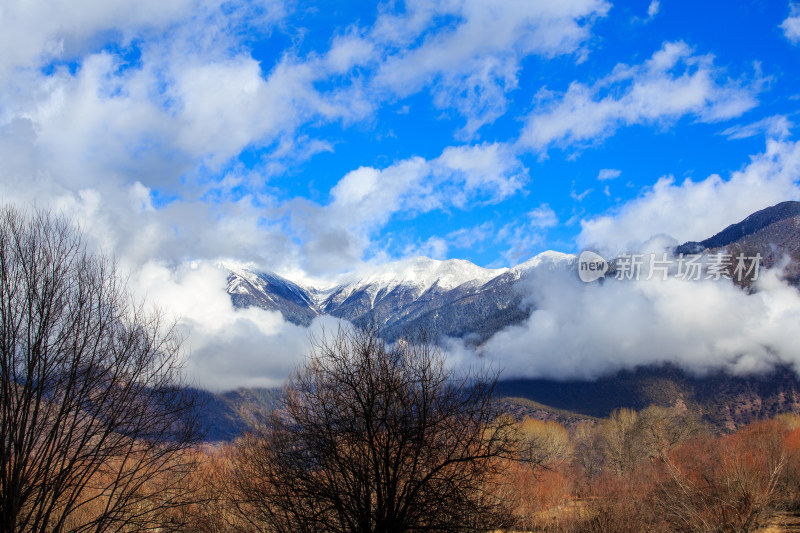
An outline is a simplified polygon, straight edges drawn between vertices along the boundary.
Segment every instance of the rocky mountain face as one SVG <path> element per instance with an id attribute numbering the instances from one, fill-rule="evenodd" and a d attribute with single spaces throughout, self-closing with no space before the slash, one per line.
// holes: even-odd
<path id="1" fill-rule="evenodd" d="M 537 268 L 572 268 L 575 256 L 553 252 L 546 252 L 511 269 L 485 269 L 463 260 L 439 261 L 423 257 L 384 265 L 339 284 L 321 288 L 304 286 L 272 273 L 256 272 L 240 265 L 223 264 L 229 271 L 227 291 L 237 307 L 253 306 L 281 312 L 286 320 L 301 325 L 307 325 L 317 316 L 325 314 L 355 322 L 374 318 L 382 325 L 384 334 L 389 338 L 394 338 L 403 332 L 421 330 L 435 336 L 469 337 L 476 342 L 485 340 L 505 326 L 523 321 L 530 311 L 522 306 L 522 296 L 515 286 Z"/>
<path id="2" fill-rule="evenodd" d="M 236 307 L 257 307 L 281 312 L 285 320 L 296 324 L 309 326 L 313 318 L 321 313 L 312 295 L 307 289 L 284 278 L 275 274 L 262 272 L 257 272 L 232 264 L 222 264 L 229 271 L 227 291 Z"/>

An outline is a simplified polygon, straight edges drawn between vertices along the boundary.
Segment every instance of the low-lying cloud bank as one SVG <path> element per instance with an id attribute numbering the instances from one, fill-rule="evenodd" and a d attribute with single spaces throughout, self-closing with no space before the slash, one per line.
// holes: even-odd
<path id="1" fill-rule="evenodd" d="M 800 319 L 800 292 L 780 278 L 780 269 L 763 270 L 749 294 L 727 280 L 682 280 L 674 277 L 632 280 L 609 279 L 591 283 L 582 283 L 574 270 L 536 269 L 519 286 L 533 311 L 524 323 L 501 330 L 478 349 L 467 348 L 460 340 L 450 338 L 446 346 L 450 364 L 459 369 L 488 363 L 502 371 L 502 377 L 540 377 L 558 379 L 593 379 L 625 368 L 670 362 L 698 375 L 722 368 L 737 374 L 768 372 L 777 364 L 789 364 L 800 371 L 800 347 L 795 336 Z M 240 387 L 277 387 L 309 351 L 311 336 L 335 331 L 340 321 L 330 316 L 317 317 L 309 329 L 286 322 L 280 313 L 256 308 L 236 309 L 225 291 L 227 273 L 212 262 L 200 262 L 173 268 L 158 262 L 148 262 L 130 279 L 133 289 L 178 318 L 181 331 L 185 336 L 186 370 L 190 380 L 202 387 L 218 391 Z M 663 239 L 656 240 L 659 247 L 666 243 Z"/>
<path id="2" fill-rule="evenodd" d="M 560 379 L 593 379 L 625 368 L 670 362 L 699 375 L 719 368 L 738 374 L 757 373 L 771 370 L 778 362 L 800 368 L 800 348 L 796 336 L 800 315 L 800 292 L 780 279 L 778 268 L 761 273 L 750 294 L 724 279 L 695 281 L 678 279 L 626 280 L 607 279 L 602 283 L 582 283 L 574 271 L 536 271 L 520 285 L 533 309 L 528 321 L 497 333 L 473 355 L 485 357 L 503 369 L 503 377 L 540 377 Z M 449 348 L 459 361 L 470 359 L 463 346 L 453 342 Z"/>
<path id="3" fill-rule="evenodd" d="M 280 313 L 256 308 L 239 309 L 234 307 L 226 290 L 226 272 L 211 262 L 197 262 L 173 268 L 159 262 L 147 262 L 130 280 L 132 290 L 177 319 L 180 331 L 184 338 L 185 368 L 189 380 L 198 386 L 213 390 L 223 390 L 241 387 L 278 387 L 309 350 L 311 335 L 321 335 L 323 331 L 335 331 L 339 324 L 339 320 L 332 317 L 319 317 L 307 328 L 286 322 Z"/>

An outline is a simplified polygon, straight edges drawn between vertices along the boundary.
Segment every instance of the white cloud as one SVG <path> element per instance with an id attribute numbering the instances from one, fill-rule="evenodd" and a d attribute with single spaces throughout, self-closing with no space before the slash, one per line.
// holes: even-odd
<path id="1" fill-rule="evenodd" d="M 0 74 L 0 153 L 3 157 L 0 191 L 6 198 L 61 206 L 80 219 L 99 244 L 138 265 L 151 257 L 171 261 L 232 255 L 278 271 L 308 268 L 315 273 L 352 267 L 375 243 L 370 239 L 391 217 L 495 203 L 516 194 L 527 182 L 528 174 L 511 148 L 501 143 L 451 147 L 432 160 L 409 157 L 383 169 L 361 168 L 349 173 L 331 193 L 329 205 L 300 200 L 283 205 L 262 187 L 266 178 L 319 151 L 332 150 L 332 145 L 299 132 L 307 124 L 366 119 L 381 102 L 429 87 L 439 106 L 460 109 L 483 124 L 494 112 L 474 111 L 473 102 L 487 102 L 483 110 L 502 109 L 505 92 L 514 88 L 520 59 L 533 53 L 549 57 L 578 52 L 588 39 L 592 21 L 611 8 L 604 0 L 572 0 L 556 4 L 502 3 L 475 0 L 453 3 L 410 2 L 397 13 L 383 7 L 373 28 L 351 27 L 335 37 L 329 50 L 301 57 L 291 48 L 272 64 L 257 61 L 240 39 L 244 29 L 269 33 L 286 14 L 279 1 L 220 3 L 216 0 L 189 0 L 149 6 L 120 0 L 104 2 L 84 15 L 62 0 L 49 0 L 31 7 L 13 0 L 0 17 L 0 50 L 6 72 Z M 236 156 L 250 147 L 271 149 L 264 162 L 252 169 L 228 168 Z M 455 94 L 466 84 L 471 87 L 464 102 Z M 453 23 L 441 26 L 442 17 L 452 17 Z M 60 50 L 50 49 L 55 41 L 63 42 Z M 335 78 L 343 83 L 319 84 Z"/>
<path id="2" fill-rule="evenodd" d="M 796 343 L 794 331 L 800 316 L 800 296 L 796 289 L 779 280 L 777 271 L 762 273 L 755 292 L 748 294 L 729 281 L 683 281 L 676 278 L 633 281 L 608 280 L 604 283 L 583 284 L 573 271 L 535 269 L 524 285 L 525 294 L 533 308 L 530 318 L 522 325 L 510 327 L 496 334 L 480 348 L 480 353 L 504 368 L 504 377 L 520 376 L 565 379 L 575 378 L 592 379 L 624 368 L 669 362 L 698 373 L 723 368 L 738 374 L 767 371 L 778 363 L 787 363 L 800 370 L 800 346 Z"/>
<path id="3" fill-rule="evenodd" d="M 259 63 L 249 56 L 236 56 L 210 62 L 150 56 L 145 53 L 143 66 L 119 72 L 120 59 L 105 52 L 84 57 L 79 69 L 74 75 L 62 70 L 52 76 L 31 73 L 16 83 L 38 87 L 39 101 L 19 103 L 34 110 L 20 112 L 36 123 L 38 144 L 58 162 L 59 173 L 85 177 L 87 162 L 100 172 L 112 169 L 124 175 L 163 182 L 165 177 L 175 180 L 200 162 L 218 168 L 250 145 L 268 146 L 292 134 L 296 128 L 314 117 L 334 120 L 362 112 L 339 103 L 335 93 L 322 95 L 312 87 L 321 74 L 312 64 L 295 63 L 288 59 L 279 63 L 267 75 L 262 75 Z M 166 71 L 172 82 L 161 89 Z"/>
<path id="4" fill-rule="evenodd" d="M 221 9 L 213 0 L 193 0 L 153 10 L 152 20 L 130 15 L 131 4 L 120 1 L 106 3 L 91 17 L 81 18 L 80 27 L 70 27 L 72 12 L 32 30 L 30 52 L 8 58 L 15 75 L 0 79 L 0 191 L 5 199 L 59 206 L 78 217 L 99 244 L 138 265 L 152 257 L 169 261 L 230 256 L 253 261 L 267 269 L 296 271 L 308 267 L 314 274 L 351 268 L 373 244 L 370 237 L 393 216 L 495 203 L 517 193 L 527 183 L 527 171 L 510 148 L 500 142 L 447 148 L 435 159 L 408 158 L 383 169 L 360 168 L 348 174 L 331 193 L 329 206 L 301 200 L 282 205 L 263 186 L 265 180 L 291 163 L 333 146 L 297 131 L 309 123 L 351 122 L 368 116 L 386 94 L 346 74 L 356 66 L 377 63 L 409 51 L 436 48 L 418 41 L 422 33 L 432 40 L 440 13 L 458 13 L 465 32 L 478 31 L 476 18 L 489 8 L 479 2 L 427 8 L 427 3 L 412 3 L 401 15 L 382 14 L 372 30 L 351 29 L 335 38 L 329 52 L 298 57 L 290 49 L 271 66 L 256 61 L 239 39 L 244 24 L 267 33 L 284 14 L 280 2 L 233 2 Z M 586 39 L 591 18 L 608 7 L 600 0 L 577 0 L 558 7 L 505 6 L 499 16 L 506 20 L 511 9 L 521 10 L 535 29 L 519 27 L 512 41 L 522 47 L 512 54 L 569 52 Z M 271 151 L 254 169 L 228 168 L 237 154 L 250 147 L 268 147 Z M 139 56 L 130 64 L 120 52 L 98 51 L 98 36 L 116 28 L 124 35 L 110 39 L 122 48 L 134 46 Z M 81 42 L 57 58 L 42 51 L 48 38 L 76 34 Z M 42 12 L 26 13 L 16 2 L 0 24 L 33 25 Z M 69 56 L 75 63 L 50 69 L 16 68 L 17 64 L 39 66 Z M 480 34 L 487 39 L 500 39 L 485 54 L 505 54 L 506 41 L 490 32 Z M 439 58 L 436 73 L 463 68 Z M 344 83 L 319 89 L 318 82 L 342 75 Z M 386 32 L 388 21 L 408 22 L 393 36 Z M 67 10 L 66 3 L 50 0 L 50 14 Z M 458 39 L 448 26 L 442 34 Z"/>
<path id="5" fill-rule="evenodd" d="M 322 329 L 335 330 L 339 321 L 331 317 L 320 317 L 308 328 L 285 322 L 280 313 L 257 308 L 235 309 L 226 291 L 226 272 L 207 262 L 197 262 L 184 264 L 177 268 L 170 268 L 155 260 L 144 264 L 131 278 L 131 287 L 137 296 L 146 296 L 148 301 L 179 317 L 178 326 L 185 338 L 186 372 L 188 378 L 200 386 L 214 390 L 221 390 L 239 387 L 278 387 L 309 350 L 309 335 L 320 333 Z"/>
<path id="6" fill-rule="evenodd" d="M 382 45 L 400 46 L 400 50 L 388 56 L 381 64 L 375 78 L 375 84 L 403 97 L 431 84 L 435 103 L 439 108 L 455 108 L 468 119 L 462 133 L 469 138 L 483 125 L 491 122 L 505 112 L 507 92 L 516 88 L 520 60 L 527 55 L 536 54 L 548 57 L 576 52 L 587 39 L 593 18 L 605 16 L 611 6 L 603 0 L 571 0 L 552 2 L 466 0 L 457 2 L 411 1 L 402 14 L 385 14 L 378 19 L 372 31 L 372 38 Z M 434 22 L 445 17 L 455 19 L 454 23 L 439 32 L 424 33 Z M 425 36 L 418 45 L 412 44 L 421 34 Z"/>
<path id="7" fill-rule="evenodd" d="M 701 181 L 685 180 L 677 185 L 672 177 L 661 177 L 653 187 L 645 189 L 641 195 L 623 205 L 613 213 L 581 221 L 582 229 L 578 239 L 580 246 L 597 248 L 615 254 L 621 251 L 638 249 L 642 243 L 657 234 L 666 234 L 681 242 L 708 238 L 727 226 L 737 222 L 756 211 L 783 201 L 800 199 L 800 143 L 768 140 L 765 153 L 754 156 L 746 167 L 734 173 L 726 180 L 717 175 L 712 175 Z"/>
<path id="8" fill-rule="evenodd" d="M 658 14 L 660 7 L 660 1 L 658 0 L 652 0 L 648 6 L 647 14 L 649 18 L 653 18 L 654 16 Z"/>
<path id="9" fill-rule="evenodd" d="M 448 184 L 444 193 L 455 206 L 464 208 L 468 202 L 474 202 L 490 204 L 499 202 L 515 194 L 523 188 L 528 179 L 528 171 L 522 164 L 510 146 L 502 143 L 486 143 L 479 145 L 447 147 L 433 163 L 433 172 L 438 179 Z"/>
<path id="10" fill-rule="evenodd" d="M 110 1 L 87 14 L 68 3 L 53 0 L 26 7 L 18 2 L 3 6 L 0 18 L 0 51 L 5 44 L 7 25 L 16 25 L 13 31 L 41 23 L 14 54 L 0 54 L 13 75 L 0 74 L 0 195 L 5 201 L 32 202 L 65 210 L 81 222 L 97 245 L 125 260 L 132 269 L 152 258 L 174 263 L 196 258 L 236 257 L 275 271 L 298 269 L 302 264 L 301 249 L 285 231 L 286 220 L 270 190 L 263 188 L 266 175 L 332 146 L 296 130 L 310 121 L 353 120 L 368 111 L 360 98 L 348 98 L 337 88 L 317 90 L 313 84 L 331 75 L 332 66 L 316 55 L 303 61 L 287 52 L 266 73 L 240 41 L 241 24 L 267 33 L 282 15 L 281 4 L 271 1 L 225 3 L 224 10 L 212 1 L 175 2 L 153 7 L 146 18 L 136 9 L 150 4 Z M 231 165 L 231 160 L 248 147 L 267 147 L 273 150 L 251 169 Z M 67 35 L 67 50 L 57 57 L 47 54 L 43 44 L 54 35 Z M 42 69 L 51 60 L 73 60 L 74 64 Z M 100 51 L 110 41 L 124 52 Z M 122 53 L 134 50 L 137 56 L 130 64 Z"/>
<path id="11" fill-rule="evenodd" d="M 545 242 L 543 233 L 535 228 L 533 228 L 526 224 L 506 224 L 497 232 L 497 240 L 507 244 L 508 248 L 503 254 L 504 266 L 509 265 L 517 265 L 531 258 L 539 251 Z M 498 262 L 497 266 L 502 266 Z"/>
<path id="12" fill-rule="evenodd" d="M 302 201 L 293 202 L 291 207 L 293 230 L 301 236 L 308 269 L 313 273 L 329 269 L 346 269 L 362 259 L 365 251 L 371 243 L 371 236 L 394 216 L 409 217 L 435 210 L 455 208 L 465 209 L 471 206 L 496 203 L 519 192 L 528 181 L 528 172 L 508 145 L 498 143 L 447 147 L 439 157 L 430 160 L 414 157 L 399 161 L 383 169 L 361 167 L 346 174 L 331 190 L 331 202 L 324 206 Z M 441 245 L 434 253 L 442 254 Z"/>
<path id="13" fill-rule="evenodd" d="M 346 174 L 331 191 L 332 200 L 329 207 L 335 218 L 348 221 L 349 226 L 379 227 L 395 212 L 413 213 L 453 206 L 463 208 L 469 203 L 496 203 L 518 192 L 528 182 L 527 170 L 516 157 L 507 145 L 494 143 L 446 148 L 439 157 L 429 161 L 419 157 L 403 160 L 381 170 L 370 167 L 362 167 Z"/>
<path id="14" fill-rule="evenodd" d="M 574 189 L 575 182 L 572 183 L 572 188 L 570 192 L 570 197 L 577 202 L 581 202 L 594 190 L 591 188 L 586 189 L 579 193 Z"/>
<path id="15" fill-rule="evenodd" d="M 789 137 L 794 124 L 784 115 L 774 115 L 746 125 L 735 125 L 723 130 L 720 134 L 726 136 L 730 139 L 742 139 L 752 137 L 763 133 L 772 138 L 779 139 L 785 139 Z"/>
<path id="16" fill-rule="evenodd" d="M 494 225 L 490 220 L 477 226 L 469 228 L 461 228 L 451 232 L 446 235 L 450 246 L 460 249 L 471 249 L 491 238 L 494 236 Z"/>
<path id="17" fill-rule="evenodd" d="M 112 177 L 104 182 L 99 179 L 90 186 L 74 188 L 49 172 L 32 172 L 26 163 L 19 174 L 5 166 L 0 171 L 0 197 L 5 201 L 51 208 L 66 214 L 81 226 L 91 244 L 118 258 L 123 264 L 123 271 L 133 271 L 150 260 L 161 260 L 169 264 L 179 264 L 185 261 L 200 258 L 235 257 L 243 261 L 252 261 L 269 270 L 284 271 L 300 265 L 299 249 L 285 233 L 266 197 L 257 200 L 250 196 L 218 203 L 195 200 L 178 201 L 156 206 L 152 189 L 138 181 L 126 187 Z M 13 152 L 15 145 L 5 145 L 0 132 L 0 159 L 7 152 Z"/>
<path id="18" fill-rule="evenodd" d="M 782 22 L 780 26 L 782 29 L 786 38 L 792 43 L 797 44 L 800 40 L 800 4 L 794 3 L 790 3 L 790 15 Z"/>
<path id="19" fill-rule="evenodd" d="M 592 142 L 612 135 L 619 127 L 676 120 L 685 115 L 690 115 L 702 122 L 713 122 L 738 116 L 756 105 L 755 89 L 729 80 L 715 67 L 711 56 L 696 55 L 690 47 L 682 42 L 668 42 L 642 65 L 631 66 L 620 64 L 607 76 L 591 86 L 578 82 L 572 82 L 566 92 L 556 99 L 545 94 L 539 108 L 529 115 L 519 141 L 520 145 L 544 152 L 552 145 L 564 147 Z"/>
<path id="20" fill-rule="evenodd" d="M 450 244 L 446 239 L 436 236 L 431 236 L 423 242 L 406 246 L 402 254 L 408 257 L 416 257 L 423 256 L 439 260 L 443 260 L 447 259 L 447 254 Z"/>
<path id="21" fill-rule="evenodd" d="M 69 60 L 84 52 L 96 37 L 98 33 L 116 31 L 120 33 L 123 40 L 128 40 L 139 31 L 166 26 L 190 15 L 194 11 L 200 9 L 204 2 L 193 0 L 181 0 L 166 2 L 155 0 L 91 0 L 82 4 L 78 10 L 73 2 L 65 0 L 45 0 L 33 3 L 25 0 L 6 0 L 0 13 L 0 77 L 17 67 L 25 67 L 56 59 Z"/>
<path id="22" fill-rule="evenodd" d="M 557 226 L 559 221 L 557 214 L 548 204 L 544 203 L 526 213 L 528 221 L 522 220 L 504 225 L 497 233 L 496 240 L 506 244 L 510 247 L 502 254 L 507 264 L 516 265 L 531 258 L 544 243 L 544 238 L 548 229 Z"/>
<path id="23" fill-rule="evenodd" d="M 601 169 L 598 174 L 597 180 L 602 181 L 611 180 L 615 179 L 621 175 L 621 171 L 617 169 Z"/>
<path id="24" fill-rule="evenodd" d="M 547 204 L 541 204 L 540 206 L 532 210 L 528 214 L 531 226 L 537 228 L 547 228 L 556 226 L 558 223 L 558 217 L 552 208 Z"/>

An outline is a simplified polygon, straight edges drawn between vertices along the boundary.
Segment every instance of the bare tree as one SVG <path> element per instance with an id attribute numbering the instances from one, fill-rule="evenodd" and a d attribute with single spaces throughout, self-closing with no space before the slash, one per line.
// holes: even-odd
<path id="1" fill-rule="evenodd" d="M 467 375 L 457 378 L 447 369 L 442 353 L 429 344 L 401 340 L 388 347 L 373 326 L 339 330 L 337 334 L 315 343 L 309 358 L 289 381 L 280 407 L 239 443 L 232 479 L 241 510 L 257 527 L 282 532 L 358 532 L 383 533 L 413 531 L 449 532 L 485 530 L 502 526 L 510 516 L 491 484 L 500 478 L 504 456 L 514 450 L 512 419 L 497 416 L 492 399 L 496 375 Z"/>
<path id="2" fill-rule="evenodd" d="M 606 459 L 604 441 L 601 432 L 601 428 L 590 422 L 583 422 L 576 427 L 574 431 L 573 442 L 573 452 L 572 456 L 574 464 L 583 475 L 586 485 L 591 484 L 602 472 L 604 468 Z"/>
<path id="3" fill-rule="evenodd" d="M 701 421 L 695 413 L 686 409 L 680 409 L 672 407 L 651 406 L 638 413 L 635 430 L 636 438 L 639 452 L 647 459 L 665 461 L 669 460 L 669 453 L 675 448 L 701 433 L 703 429 Z"/>
<path id="4" fill-rule="evenodd" d="M 552 469 L 563 466 L 571 454 L 571 446 L 569 434 L 565 427 L 554 421 L 544 421 L 526 417 L 519 425 L 518 441 L 520 446 L 518 454 L 519 460 L 529 465 L 536 470 L 541 468 Z"/>
<path id="5" fill-rule="evenodd" d="M 174 330 L 157 315 L 145 313 L 141 305 L 134 305 L 111 260 L 88 252 L 80 233 L 64 218 L 35 210 L 28 213 L 9 206 L 0 207 L 0 499 L 0 531 L 137 531 L 154 527 L 169 528 L 164 511 L 182 503 L 184 482 L 191 468 L 191 454 L 184 453 L 196 440 L 195 398 L 180 386 L 178 339 Z"/>
<path id="6" fill-rule="evenodd" d="M 601 434 L 605 447 L 608 462 L 613 468 L 615 474 L 620 476 L 631 471 L 636 461 L 636 444 L 635 433 L 638 415 L 634 409 L 621 408 L 612 412 L 607 420 L 602 423 Z"/>

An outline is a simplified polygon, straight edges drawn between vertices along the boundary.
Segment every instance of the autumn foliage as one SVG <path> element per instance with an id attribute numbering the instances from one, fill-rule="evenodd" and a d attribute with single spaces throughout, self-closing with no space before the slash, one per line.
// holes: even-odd
<path id="1" fill-rule="evenodd" d="M 800 505 L 800 418 L 792 415 L 756 422 L 730 434 L 713 434 L 687 411 L 653 407 L 640 411 L 620 411 L 603 420 L 567 428 L 557 422 L 525 419 L 515 423 L 515 454 L 504 458 L 505 467 L 496 469 L 497 478 L 487 480 L 487 496 L 508 503 L 514 522 L 503 531 L 606 532 L 743 532 L 759 530 L 776 512 L 796 510 Z M 258 495 L 258 483 L 247 483 L 248 492 L 242 492 L 242 457 L 253 444 L 253 436 L 222 446 L 210 447 L 198 452 L 195 492 L 202 504 L 183 509 L 179 520 L 189 531 L 234 532 L 274 531 L 268 521 L 261 521 L 251 499 L 259 498 L 257 505 L 267 505 L 269 492 Z"/>

